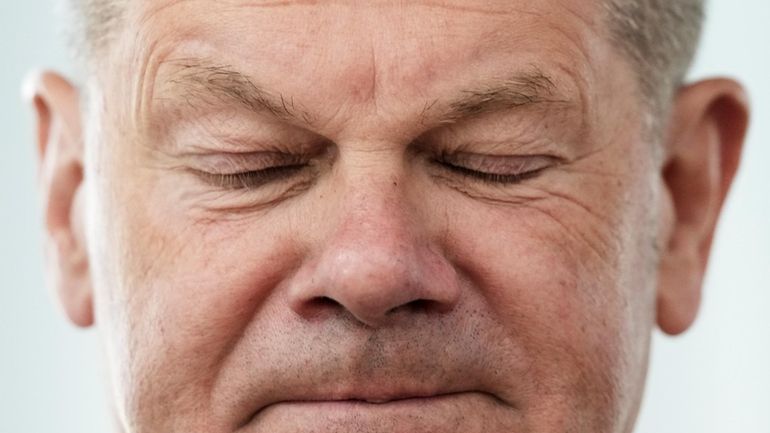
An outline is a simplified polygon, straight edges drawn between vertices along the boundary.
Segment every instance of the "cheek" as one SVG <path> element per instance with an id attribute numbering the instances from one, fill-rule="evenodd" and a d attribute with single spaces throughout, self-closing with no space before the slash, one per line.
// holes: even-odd
<path id="1" fill-rule="evenodd" d="M 604 322 L 616 310 L 619 294 L 613 283 L 616 277 L 601 263 L 614 259 L 612 251 L 602 251 L 601 257 L 596 251 L 597 245 L 606 245 L 600 239 L 586 238 L 589 227 L 573 226 L 566 228 L 565 217 L 545 209 L 541 205 L 524 206 L 514 211 L 507 210 L 504 215 L 486 214 L 478 218 L 489 223 L 477 223 L 453 230 L 456 239 L 454 257 L 475 290 L 481 291 L 497 315 L 516 334 L 534 340 L 533 349 L 571 345 L 578 347 L 592 336 L 583 334 L 589 329 L 593 333 L 600 332 L 593 322 Z M 544 339 L 552 340 L 546 345 Z"/>
<path id="2" fill-rule="evenodd" d="M 140 425 L 158 425 L 147 419 L 165 419 L 164 410 L 187 411 L 190 418 L 203 409 L 221 363 L 266 300 L 295 263 L 297 249 L 292 239 L 277 229 L 283 224 L 275 218 L 247 219 L 213 223 L 196 218 L 177 199 L 170 199 L 174 193 L 153 180 L 148 171 L 111 164 L 116 169 L 96 189 L 95 202 L 102 205 L 94 211 L 98 231 L 91 238 L 99 240 L 94 266 L 97 316 L 111 362 L 117 394 L 124 398 L 120 412 L 126 413 L 124 418 Z"/>
<path id="3" fill-rule="evenodd" d="M 644 208 L 650 204 L 628 198 L 649 197 L 649 190 L 645 182 L 629 183 L 630 178 L 611 182 L 575 181 L 539 192 L 540 199 L 505 208 L 469 206 L 464 209 L 464 221 L 472 222 L 452 227 L 452 256 L 473 289 L 481 292 L 510 337 L 524 348 L 523 352 L 531 355 L 532 370 L 527 372 L 542 389 L 534 394 L 545 392 L 562 396 L 566 405 L 578 402 L 609 408 L 615 405 L 623 408 L 624 388 L 640 386 L 651 323 L 653 276 L 649 271 L 654 260 L 648 253 L 650 232 L 644 224 L 648 222 Z M 533 397 L 533 401 L 547 401 Z"/>

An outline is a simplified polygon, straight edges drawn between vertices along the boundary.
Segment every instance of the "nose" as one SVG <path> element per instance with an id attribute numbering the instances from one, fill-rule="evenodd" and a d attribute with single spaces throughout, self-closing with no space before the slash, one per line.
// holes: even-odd
<path id="1" fill-rule="evenodd" d="M 427 228 L 411 216 L 399 190 L 383 192 L 381 188 L 370 188 L 370 194 L 350 191 L 344 195 L 330 235 L 318 242 L 319 247 L 314 259 L 309 259 L 295 275 L 289 290 L 291 307 L 301 316 L 316 317 L 320 314 L 335 314 L 346 313 L 368 327 L 382 327 L 406 314 L 441 314 L 452 310 L 461 295 L 456 272 L 452 264 L 430 240 Z"/>

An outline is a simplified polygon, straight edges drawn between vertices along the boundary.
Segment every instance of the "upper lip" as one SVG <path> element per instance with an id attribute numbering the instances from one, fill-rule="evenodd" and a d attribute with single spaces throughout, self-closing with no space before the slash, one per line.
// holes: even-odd
<path id="1" fill-rule="evenodd" d="M 423 399 L 439 397 L 463 393 L 459 391 L 454 392 L 432 393 L 394 393 L 390 392 L 370 393 L 355 393 L 348 395 L 335 395 L 287 400 L 278 402 L 272 404 L 290 402 L 358 402 L 374 404 L 382 404 L 412 399 Z"/>
<path id="2" fill-rule="evenodd" d="M 519 392 L 508 385 L 511 377 L 524 377 L 529 366 L 522 355 L 511 356 L 510 350 L 499 344 L 498 333 L 477 331 L 482 325 L 451 322 L 450 317 L 438 327 L 432 322 L 416 322 L 375 331 L 350 327 L 345 323 L 333 322 L 308 328 L 292 329 L 286 326 L 276 330 L 263 327 L 242 346 L 238 346 L 229 356 L 230 365 L 223 369 L 212 390 L 212 404 L 221 417 L 236 425 L 247 425 L 271 408 L 288 403 L 311 403 L 348 402 L 366 404 L 387 404 L 409 399 L 435 399 L 460 394 L 483 396 L 507 406 L 516 407 Z M 460 329 L 449 337 L 444 328 Z"/>

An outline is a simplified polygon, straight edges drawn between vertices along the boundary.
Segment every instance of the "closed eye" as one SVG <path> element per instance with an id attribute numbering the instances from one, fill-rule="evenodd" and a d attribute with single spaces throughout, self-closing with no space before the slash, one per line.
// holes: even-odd
<path id="1" fill-rule="evenodd" d="M 500 184 L 512 184 L 519 183 L 525 180 L 535 177 L 548 167 L 544 167 L 520 173 L 504 174 L 484 172 L 470 169 L 468 168 L 447 163 L 436 162 L 446 169 L 457 174 L 487 183 Z"/>
<path id="2" fill-rule="evenodd" d="M 443 155 L 433 160 L 433 163 L 442 169 L 456 175 L 476 181 L 491 184 L 506 185 L 519 183 L 535 177 L 545 170 L 559 163 L 558 159 L 548 156 L 493 156 L 460 154 L 462 155 Z"/>
<path id="3" fill-rule="evenodd" d="M 254 189 L 262 187 L 268 184 L 288 179 L 298 174 L 299 172 L 308 167 L 309 164 L 295 164 L 270 167 L 264 169 L 242 172 L 224 174 L 204 172 L 200 171 L 196 172 L 205 181 L 210 184 L 219 188 L 234 190 L 243 189 Z"/>

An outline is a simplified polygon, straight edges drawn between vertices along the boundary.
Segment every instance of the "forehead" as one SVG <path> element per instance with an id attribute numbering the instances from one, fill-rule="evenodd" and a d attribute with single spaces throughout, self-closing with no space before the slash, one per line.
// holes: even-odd
<path id="1" fill-rule="evenodd" d="M 115 63 L 142 70 L 132 74 L 147 80 L 135 84 L 134 94 L 139 95 L 160 84 L 179 60 L 201 59 L 204 64 L 223 66 L 242 72 L 261 86 L 292 98 L 298 97 L 308 112 L 327 112 L 330 122 L 334 116 L 349 117 L 349 110 L 372 117 L 409 111 L 415 115 L 438 96 L 475 83 L 504 80 L 518 71 L 542 71 L 565 97 L 578 101 L 599 77 L 607 52 L 598 2 L 589 0 L 493 1 L 369 1 L 306 1 L 148 0 L 129 3 L 127 32 Z"/>

